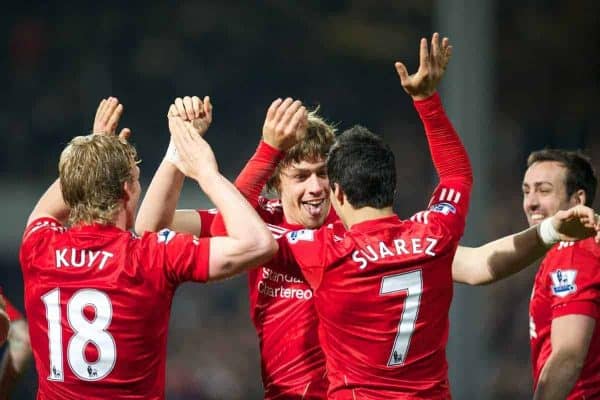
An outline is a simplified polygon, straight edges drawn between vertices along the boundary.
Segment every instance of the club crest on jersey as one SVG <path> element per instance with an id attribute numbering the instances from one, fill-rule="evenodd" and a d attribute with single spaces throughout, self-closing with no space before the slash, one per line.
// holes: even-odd
<path id="1" fill-rule="evenodd" d="M 551 273 L 552 285 L 552 290 L 553 294 L 560 297 L 564 297 L 576 291 L 577 287 L 575 283 L 575 279 L 577 274 L 577 270 L 563 270 L 559 269 Z"/>
<path id="2" fill-rule="evenodd" d="M 168 229 L 163 229 L 157 233 L 158 239 L 158 243 L 162 243 L 164 242 L 166 244 L 173 239 L 176 234 L 177 233 Z"/>
<path id="3" fill-rule="evenodd" d="M 447 215 L 451 213 L 453 214 L 457 213 L 455 207 L 451 204 L 446 202 L 443 202 L 432 205 L 429 210 Z"/>
<path id="4" fill-rule="evenodd" d="M 286 237 L 287 237 L 289 243 L 295 243 L 299 241 L 313 241 L 314 239 L 314 230 L 307 229 L 303 229 L 303 230 L 294 231 L 287 233 Z"/>

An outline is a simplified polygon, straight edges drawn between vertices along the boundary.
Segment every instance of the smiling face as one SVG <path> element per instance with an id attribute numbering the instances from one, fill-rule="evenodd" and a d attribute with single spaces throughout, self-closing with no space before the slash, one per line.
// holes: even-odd
<path id="1" fill-rule="evenodd" d="M 530 226 L 540 223 L 543 219 L 553 215 L 560 210 L 567 209 L 579 203 L 576 196 L 568 196 L 566 187 L 567 169 L 564 165 L 556 161 L 540 161 L 532 164 L 527 170 L 524 177 L 522 186 L 523 194 L 523 209 Z"/>
<path id="2" fill-rule="evenodd" d="M 316 162 L 303 161 L 299 162 L 294 162 L 281 170 L 279 176 L 279 192 L 285 217 L 289 223 L 298 224 L 311 229 L 320 227 L 323 223 L 329 212 L 330 207 L 329 194 L 330 189 L 326 169 L 326 163 L 324 159 Z"/>

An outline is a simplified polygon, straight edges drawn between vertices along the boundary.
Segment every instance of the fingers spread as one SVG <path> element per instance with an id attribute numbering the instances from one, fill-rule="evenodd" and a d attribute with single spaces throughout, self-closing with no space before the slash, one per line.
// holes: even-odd
<path id="1" fill-rule="evenodd" d="M 305 107 L 301 106 L 300 106 L 293 115 L 289 123 L 286 128 L 286 134 L 295 134 L 301 123 L 301 121 L 306 115 L 306 111 Z"/>
<path id="2" fill-rule="evenodd" d="M 406 84 L 407 80 L 408 80 L 409 76 L 408 72 L 404 64 L 400 62 L 396 62 L 395 64 L 395 68 L 400 78 L 402 85 Z"/>
<path id="3" fill-rule="evenodd" d="M 430 60 L 427 42 L 426 38 L 422 38 L 420 42 L 420 63 L 418 71 L 418 73 L 422 73 L 424 71 L 428 71 L 430 66 Z"/>
<path id="4" fill-rule="evenodd" d="M 285 113 L 292 103 L 293 101 L 292 99 L 288 97 L 277 107 L 274 118 L 274 122 L 278 124 L 281 120 L 285 114 Z"/>
<path id="5" fill-rule="evenodd" d="M 270 121 L 274 119 L 279 106 L 282 102 L 282 98 L 277 98 L 279 99 L 274 100 L 267 111 L 266 120 Z"/>
<path id="6" fill-rule="evenodd" d="M 303 104 L 298 100 L 296 100 L 288 107 L 280 121 L 278 127 L 277 127 L 279 131 L 282 131 L 287 134 L 295 132 L 295 127 L 288 129 L 288 124 L 289 126 L 293 117 L 298 110 Z"/>
<path id="7" fill-rule="evenodd" d="M 439 35 L 436 31 L 432 36 L 431 43 L 431 60 L 433 64 L 439 64 L 439 59 L 441 54 L 439 40 Z"/>

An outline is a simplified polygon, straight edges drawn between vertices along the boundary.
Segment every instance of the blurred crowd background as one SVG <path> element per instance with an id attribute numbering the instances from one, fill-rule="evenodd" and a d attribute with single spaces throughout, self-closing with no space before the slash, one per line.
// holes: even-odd
<path id="1" fill-rule="evenodd" d="M 142 161 L 142 185 L 147 186 L 166 149 L 168 137 L 165 114 L 176 96 L 210 94 L 214 105 L 214 123 L 207 135 L 225 175 L 233 179 L 256 148 L 267 106 L 277 97 L 293 96 L 311 107 L 320 106 L 320 113 L 341 130 L 359 123 L 382 135 L 397 153 L 398 185 L 396 209 L 403 218 L 424 207 L 436 182 L 421 124 L 396 75 L 392 62 L 402 59 L 412 72 L 418 65 L 418 39 L 440 29 L 444 0 L 365 1 L 355 0 L 254 1 L 214 1 L 78 2 L 14 2 L 4 7 L 0 20 L 0 150 L 0 179 L 3 228 L 0 237 L 0 282 L 8 296 L 22 309 L 23 287 L 17 256 L 20 236 L 29 212 L 39 196 L 56 176 L 59 152 L 73 136 L 90 131 L 97 104 L 102 97 L 117 96 L 126 108 L 121 126 L 130 127 Z M 521 180 L 528 152 L 545 147 L 583 149 L 600 168 L 600 137 L 595 120 L 600 99 L 600 2 L 592 0 L 507 0 L 501 1 L 452 1 L 461 13 L 486 2 L 491 10 L 489 49 L 476 49 L 470 37 L 451 38 L 455 49 L 448 76 L 470 76 L 470 64 L 456 61 L 467 48 L 489 58 L 491 85 L 486 90 L 491 106 L 489 128 L 477 133 L 487 145 L 479 147 L 473 139 L 467 143 L 470 154 L 478 159 L 475 185 L 486 188 L 476 217 L 469 217 L 468 230 L 477 225 L 478 237 L 466 236 L 464 244 L 476 245 L 527 226 L 521 207 Z M 246 284 L 244 276 L 217 285 L 184 285 L 177 293 L 172 312 L 167 367 L 168 399 L 261 399 L 260 368 L 256 336 L 249 320 Z M 455 390 L 477 385 L 480 399 L 528 399 L 531 394 L 528 335 L 528 304 L 535 266 L 497 285 L 472 290 L 480 301 L 466 312 L 455 301 L 453 315 L 470 314 L 468 326 L 458 326 L 465 318 L 454 319 L 450 356 L 466 351 L 452 340 L 463 331 L 475 332 L 479 366 L 450 363 Z M 194 184 L 185 187 L 182 207 L 211 207 Z M 34 399 L 36 377 L 33 365 L 15 396 L 19 399 Z M 460 103 L 448 108 L 451 120 Z"/>

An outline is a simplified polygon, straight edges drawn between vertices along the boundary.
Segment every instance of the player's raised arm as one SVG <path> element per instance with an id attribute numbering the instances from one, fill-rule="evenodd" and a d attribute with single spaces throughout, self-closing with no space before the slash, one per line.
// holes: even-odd
<path id="1" fill-rule="evenodd" d="M 268 260 L 277 250 L 277 245 L 268 229 L 256 212 L 234 186 L 219 173 L 216 161 L 212 150 L 208 144 L 193 128 L 179 117 L 169 117 L 169 128 L 180 158 L 175 165 L 186 175 L 195 179 L 203 190 L 223 216 L 228 233 L 227 237 L 218 237 L 210 239 L 209 273 L 209 280 L 222 279 L 240 272 Z"/>
<path id="2" fill-rule="evenodd" d="M 257 206 L 260 193 L 275 170 L 277 164 L 283 156 L 285 152 L 297 143 L 305 132 L 307 125 L 307 111 L 300 101 L 288 97 L 284 100 L 276 99 L 268 109 L 262 131 L 262 139 L 259 143 L 257 150 L 236 179 L 235 184 L 253 206 Z"/>
<path id="3" fill-rule="evenodd" d="M 185 176 L 174 164 L 180 159 L 176 149 L 171 139 L 165 156 L 155 174 L 146 192 L 138 213 L 135 224 L 135 229 L 138 234 L 148 231 L 154 232 L 166 228 L 177 231 L 200 235 L 202 226 L 202 221 L 196 210 L 176 210 L 177 205 L 184 182 Z M 186 96 L 182 98 L 176 98 L 169 108 L 168 117 L 179 117 L 193 128 L 198 135 L 202 136 L 206 133 L 212 122 L 213 107 L 208 96 L 201 99 L 196 96 Z"/>
<path id="4" fill-rule="evenodd" d="M 40 218 L 47 217 L 53 218 L 65 225 L 69 215 L 70 209 L 63 199 L 59 180 L 57 179 L 46 191 L 39 200 L 28 218 L 27 226 L 33 221 Z M 100 103 L 96 113 L 92 130 L 93 134 L 105 134 L 112 135 L 116 134 L 116 130 L 121 116 L 123 112 L 123 105 L 119 103 L 118 99 L 114 97 L 110 97 L 107 99 L 103 99 Z M 126 140 L 130 136 L 131 132 L 128 128 L 123 128 L 119 134 L 120 139 Z"/>
<path id="5" fill-rule="evenodd" d="M 446 37 L 440 42 L 439 33 L 434 33 L 429 48 L 426 39 L 421 39 L 420 46 L 420 64 L 418 70 L 415 74 L 409 75 L 405 66 L 401 62 L 397 62 L 395 66 L 404 90 L 413 98 L 414 104 L 424 125 L 433 163 L 440 178 L 440 182 L 434 193 L 430 203 L 430 210 L 415 216 L 417 220 L 426 221 L 430 212 L 449 217 L 439 219 L 446 222 L 463 220 L 455 226 L 457 234 L 462 235 L 473 180 L 470 162 L 466 151 L 459 137 L 447 116 L 441 102 L 440 95 L 435 91 L 445 71 L 452 53 L 452 49 Z M 454 215 L 460 216 L 458 220 L 451 217 Z"/>
<path id="6" fill-rule="evenodd" d="M 598 224 L 598 217 L 591 208 L 582 205 L 578 205 L 566 210 L 561 210 L 541 223 L 525 230 L 496 240 L 475 248 L 459 246 L 452 265 L 452 275 L 454 281 L 471 285 L 484 285 L 500 280 L 521 271 L 543 255 L 558 241 L 570 241 L 582 239 L 596 235 L 598 241 L 600 228 Z"/>
<path id="7" fill-rule="evenodd" d="M 298 142 L 306 132 L 308 121 L 308 115 L 306 109 L 298 99 L 294 101 L 291 97 L 284 100 L 278 98 L 271 104 L 267 112 L 262 132 L 262 138 L 255 153 L 235 180 L 235 186 L 246 198 L 253 207 L 258 207 L 260 193 L 275 170 L 284 153 Z M 213 222 L 211 229 L 212 235 L 223 235 L 225 231 L 222 217 L 217 216 Z"/>

